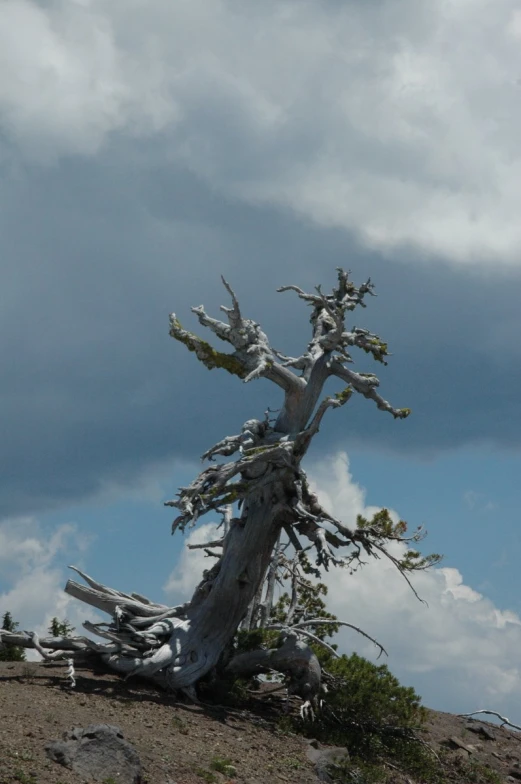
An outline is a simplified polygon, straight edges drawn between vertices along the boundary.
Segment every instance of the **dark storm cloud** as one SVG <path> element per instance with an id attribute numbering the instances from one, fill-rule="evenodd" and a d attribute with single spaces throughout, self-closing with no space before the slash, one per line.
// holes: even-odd
<path id="1" fill-rule="evenodd" d="M 262 323 L 276 347 L 294 354 L 308 341 L 308 310 L 291 293 L 276 295 L 276 286 L 294 282 L 308 289 L 319 282 L 329 289 L 339 264 L 352 269 L 357 283 L 371 274 L 379 293 L 366 310 L 356 312 L 355 323 L 380 332 L 395 353 L 387 369 L 377 365 L 382 393 L 395 405 L 412 407 L 415 416 L 397 423 L 363 399 L 330 416 L 322 429 L 318 449 L 365 441 L 374 447 L 427 453 L 483 439 L 505 447 L 518 447 L 521 441 L 516 392 L 520 387 L 519 353 L 519 276 L 495 278 L 412 259 L 401 262 L 363 251 L 344 232 L 314 229 L 287 213 L 251 207 L 222 197 L 185 171 L 142 156 L 136 144 L 132 165 L 126 151 L 87 162 L 68 160 L 53 168 L 19 170 L 1 190 L 1 249 L 4 271 L 1 344 L 2 368 L 1 514 L 30 513 L 94 494 L 106 480 L 131 481 L 146 465 L 176 456 L 191 460 L 227 433 L 236 432 L 244 420 L 280 403 L 279 392 L 264 380 L 245 387 L 225 373 L 210 373 L 168 335 L 168 312 L 175 310 L 183 322 L 197 326 L 188 306 L 203 303 L 214 315 L 227 299 L 218 279 L 221 272 L 229 278 L 241 299 L 244 313 Z M 357 358 L 360 369 L 373 370 L 364 354 Z"/>

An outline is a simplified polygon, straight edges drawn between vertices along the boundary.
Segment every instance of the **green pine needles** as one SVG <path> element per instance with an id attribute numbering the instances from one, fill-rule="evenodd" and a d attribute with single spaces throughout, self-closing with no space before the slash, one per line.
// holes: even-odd
<path id="1" fill-rule="evenodd" d="M 16 646 L 4 643 L 0 646 L 0 661 L 9 662 L 24 661 L 26 660 L 24 647 Z M 10 612 L 6 611 L 3 616 L 2 630 L 14 633 L 19 626 L 19 623 L 14 621 Z"/>
<path id="2" fill-rule="evenodd" d="M 322 664 L 328 689 L 321 709 L 313 722 L 296 721 L 296 729 L 325 743 L 347 747 L 350 761 L 330 771 L 333 780 L 345 783 L 354 781 L 353 775 L 360 774 L 367 783 L 386 780 L 385 770 L 396 769 L 423 782 L 441 782 L 443 774 L 439 761 L 417 733 L 426 719 L 426 711 L 421 704 L 421 699 L 412 687 L 402 686 L 385 664 L 377 665 L 356 654 L 335 658 L 317 647 L 315 651 Z"/>
<path id="3" fill-rule="evenodd" d="M 53 637 L 70 637 L 75 630 L 75 628 L 69 622 L 66 617 L 62 622 L 57 617 L 53 617 L 49 626 L 48 631 Z"/>

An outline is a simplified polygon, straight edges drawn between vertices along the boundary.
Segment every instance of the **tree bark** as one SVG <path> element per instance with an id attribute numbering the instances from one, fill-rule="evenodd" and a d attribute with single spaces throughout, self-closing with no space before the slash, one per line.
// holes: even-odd
<path id="1" fill-rule="evenodd" d="M 273 500 L 285 478 L 279 475 L 274 477 L 265 487 L 245 498 L 245 510 L 240 520 L 232 523 L 217 574 L 199 586 L 192 600 L 192 606 L 187 613 L 187 632 L 181 643 L 180 656 L 187 656 L 186 663 L 174 666 L 167 672 L 167 679 L 173 689 L 190 685 L 216 666 L 223 651 L 234 635 L 265 576 L 275 544 L 280 534 L 281 520 Z"/>

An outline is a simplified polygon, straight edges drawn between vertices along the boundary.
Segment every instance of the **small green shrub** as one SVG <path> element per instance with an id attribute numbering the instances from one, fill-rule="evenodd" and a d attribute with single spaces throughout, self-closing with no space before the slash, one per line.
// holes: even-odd
<path id="1" fill-rule="evenodd" d="M 296 758 L 292 757 L 288 757 L 283 760 L 282 763 L 285 766 L 293 770 L 297 770 L 304 767 L 304 763 L 300 760 Z"/>
<path id="2" fill-rule="evenodd" d="M 172 719 L 172 725 L 177 729 L 180 734 L 187 735 L 189 734 L 188 724 L 179 716 L 174 716 Z"/>
<path id="3" fill-rule="evenodd" d="M 253 681 L 238 677 L 225 671 L 221 671 L 218 678 L 211 678 L 201 679 L 198 683 L 198 693 L 203 699 L 215 704 L 224 705 L 232 707 L 242 705 L 248 701 L 249 697 L 248 690 L 254 685 Z"/>
<path id="4" fill-rule="evenodd" d="M 376 665 L 355 654 L 336 658 L 317 652 L 332 684 L 331 690 L 326 697 L 326 702 L 343 724 L 357 721 L 363 717 L 364 721 L 379 724 L 393 724 L 402 727 L 417 726 L 423 722 L 426 716 L 426 711 L 421 705 L 421 699 L 412 687 L 403 687 L 386 665 Z"/>
<path id="5" fill-rule="evenodd" d="M 36 779 L 31 775 L 27 775 L 21 770 L 16 770 L 14 774 L 14 779 L 21 784 L 36 784 Z"/>
<path id="6" fill-rule="evenodd" d="M 280 635 L 278 631 L 271 631 L 263 629 L 255 629 L 251 630 L 239 630 L 234 641 L 234 655 L 240 654 L 263 648 L 273 648 L 278 647 Z"/>
<path id="7" fill-rule="evenodd" d="M 499 774 L 487 765 L 474 760 L 472 760 L 467 763 L 463 762 L 460 766 L 460 770 L 466 782 L 474 784 L 501 784 L 502 780 Z"/>
<path id="8" fill-rule="evenodd" d="M 333 781 L 342 783 L 357 784 L 360 782 L 364 784 L 383 784 L 387 779 L 388 775 L 385 769 L 380 765 L 367 763 L 362 760 L 356 758 L 353 760 L 339 764 L 330 768 L 328 772 Z"/>
<path id="9" fill-rule="evenodd" d="M 217 757 L 212 760 L 209 767 L 213 770 L 221 773 L 228 776 L 235 776 L 237 772 L 235 767 L 229 759 Z"/>
<path id="10" fill-rule="evenodd" d="M 289 715 L 285 714 L 281 714 L 278 718 L 276 724 L 276 728 L 278 733 L 284 735 L 295 734 L 295 723 L 293 719 Z"/>
<path id="11" fill-rule="evenodd" d="M 26 661 L 25 651 L 23 647 L 11 645 L 7 643 L 0 644 L 0 661 L 9 662 Z M 2 625 L 1 629 L 10 632 L 15 632 L 19 626 L 19 623 L 14 621 L 9 611 L 6 611 L 3 616 Z"/>
<path id="12" fill-rule="evenodd" d="M 330 686 L 323 705 L 314 722 L 300 722 L 300 731 L 309 734 L 323 742 L 347 747 L 351 761 L 331 771 L 332 779 L 341 782 L 351 782 L 357 770 L 366 780 L 376 782 L 381 780 L 382 765 L 387 761 L 404 772 L 427 782 L 441 781 L 441 769 L 436 759 L 426 746 L 417 739 L 415 728 L 420 728 L 426 717 L 426 712 L 413 688 L 402 686 L 386 665 L 376 665 L 355 654 L 335 659 L 326 653 L 315 650 L 326 670 Z"/>
<path id="13" fill-rule="evenodd" d="M 194 772 L 208 784 L 215 784 L 218 780 L 214 773 L 203 768 L 198 767 L 194 769 Z"/>
<path id="14" fill-rule="evenodd" d="M 66 617 L 62 622 L 57 617 L 53 617 L 49 626 L 48 631 L 53 637 L 70 637 L 75 630 L 75 628 L 70 623 Z"/>

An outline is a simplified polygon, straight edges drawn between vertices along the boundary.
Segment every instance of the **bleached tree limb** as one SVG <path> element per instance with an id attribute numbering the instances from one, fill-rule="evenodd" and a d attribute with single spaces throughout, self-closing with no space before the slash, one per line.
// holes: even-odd
<path id="1" fill-rule="evenodd" d="M 9 632 L 2 630 L 0 632 L 0 643 L 37 650 L 44 659 L 51 661 L 57 659 L 61 659 L 71 656 L 77 659 L 85 660 L 89 658 L 89 643 L 96 647 L 96 653 L 100 653 L 103 646 L 98 646 L 86 637 L 64 638 L 45 638 L 41 639 L 33 632 Z M 53 650 L 53 654 L 48 652 Z"/>
<path id="2" fill-rule="evenodd" d="M 388 655 L 386 650 L 380 643 L 358 627 L 352 624 L 335 619 L 333 620 L 324 618 L 305 620 L 292 625 L 290 630 L 297 632 L 302 631 L 302 627 L 309 625 L 317 625 L 332 624 L 336 626 L 344 626 L 352 629 L 372 642 L 372 643 L 381 650 L 379 655 L 383 654 Z"/>
<path id="3" fill-rule="evenodd" d="M 268 571 L 266 582 L 266 591 L 265 596 L 260 608 L 260 623 L 261 627 L 265 627 L 270 617 L 272 610 L 277 573 L 279 566 L 280 544 L 280 536 L 276 544 Z"/>
<path id="4" fill-rule="evenodd" d="M 182 606 L 169 608 L 165 608 L 151 604 L 146 604 L 137 600 L 116 595 L 81 585 L 70 579 L 65 586 L 65 592 L 74 597 L 101 610 L 113 615 L 117 606 L 121 607 L 124 612 L 149 618 L 156 618 L 160 616 L 171 617 L 177 615 L 182 612 Z"/>
<path id="5" fill-rule="evenodd" d="M 74 662 L 72 658 L 67 659 L 68 668 L 66 673 L 67 679 L 68 677 L 69 682 L 68 684 L 71 689 L 76 687 L 75 673 L 74 666 Z"/>
<path id="6" fill-rule="evenodd" d="M 232 298 L 233 308 L 220 308 L 228 315 L 229 325 L 207 315 L 202 305 L 192 308 L 202 326 L 209 327 L 216 336 L 229 343 L 236 349 L 233 354 L 224 354 L 215 350 L 205 341 L 183 329 L 174 313 L 170 318 L 170 335 L 183 343 L 209 368 L 221 367 L 247 381 L 262 376 L 266 377 L 288 392 L 297 390 L 300 385 L 298 379 L 289 371 L 274 360 L 274 356 L 267 337 L 256 322 L 242 317 L 236 296 L 227 282 L 222 278 L 224 284 Z"/>
<path id="7" fill-rule="evenodd" d="M 521 732 L 521 726 L 514 724 L 508 719 L 497 712 L 488 710 L 481 709 L 483 710 L 478 710 L 471 713 L 463 714 L 459 714 L 460 717 L 466 718 L 470 718 L 478 714 L 483 714 L 496 716 L 501 722 L 501 726 L 508 726 Z"/>
<path id="8" fill-rule="evenodd" d="M 175 313 L 170 314 L 170 335 L 179 341 L 185 344 L 189 350 L 194 352 L 199 360 L 209 369 L 220 368 L 243 379 L 247 376 L 247 370 L 242 362 L 235 356 L 216 351 L 211 345 L 194 334 L 184 329 L 181 324 Z"/>
<path id="9" fill-rule="evenodd" d="M 302 628 L 297 629 L 294 627 L 284 627 L 282 624 L 270 624 L 264 628 L 267 630 L 282 630 L 285 628 L 289 631 L 297 633 L 297 637 L 300 635 L 306 637 L 313 642 L 323 647 L 336 658 L 339 658 L 339 655 L 334 648 L 327 643 L 326 642 L 307 630 Z"/>
<path id="10" fill-rule="evenodd" d="M 191 550 L 198 549 L 206 549 L 212 547 L 223 547 L 224 543 L 224 538 L 222 539 L 213 541 L 205 543 L 193 544 L 187 544 L 187 548 Z"/>
<path id="11" fill-rule="evenodd" d="M 404 419 L 410 415 L 410 409 L 405 408 L 399 409 L 395 408 L 376 392 L 376 388 L 379 384 L 378 379 L 372 374 L 365 376 L 345 368 L 339 361 L 333 360 L 330 367 L 330 375 L 335 376 L 345 381 L 354 388 L 357 392 L 365 397 L 374 401 L 379 409 L 391 413 L 394 418 Z"/>

